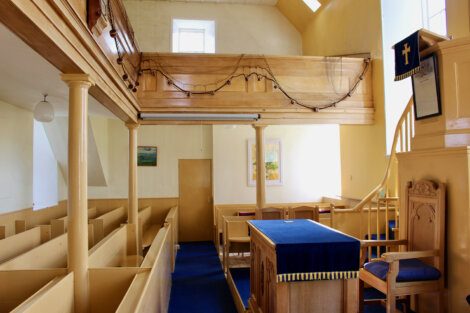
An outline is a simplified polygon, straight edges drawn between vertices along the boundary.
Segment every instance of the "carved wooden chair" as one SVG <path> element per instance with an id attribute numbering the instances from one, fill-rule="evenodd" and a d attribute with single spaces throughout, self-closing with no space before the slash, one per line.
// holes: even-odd
<path id="1" fill-rule="evenodd" d="M 397 297 L 408 297 L 414 295 L 433 292 L 438 293 L 438 312 L 444 312 L 443 294 L 444 284 L 445 227 L 445 184 L 436 184 L 427 180 L 422 180 L 417 182 L 410 182 L 406 190 L 406 209 L 401 213 L 407 215 L 406 228 L 407 240 L 367 240 L 361 242 L 363 260 L 367 249 L 373 246 L 384 246 L 388 247 L 407 246 L 407 252 L 386 252 L 378 259 L 365 264 L 360 270 L 359 276 L 360 280 L 360 287 L 359 298 L 360 312 L 363 312 L 363 289 L 365 283 L 380 291 L 386 295 L 386 307 L 387 313 L 395 313 Z"/>
<path id="2" fill-rule="evenodd" d="M 286 210 L 282 208 L 261 208 L 263 209 L 259 209 L 259 215 L 260 219 L 265 220 L 272 220 L 285 219 L 286 217 Z"/>
<path id="3" fill-rule="evenodd" d="M 297 207 L 290 207 L 289 210 L 289 218 L 292 219 L 309 219 L 314 221 L 319 222 L 319 207 L 317 206 L 301 206 Z"/>

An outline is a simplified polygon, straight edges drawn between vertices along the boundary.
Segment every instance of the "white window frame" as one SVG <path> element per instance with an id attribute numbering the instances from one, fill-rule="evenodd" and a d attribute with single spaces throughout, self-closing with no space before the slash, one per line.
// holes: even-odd
<path id="1" fill-rule="evenodd" d="M 431 29 L 430 22 L 433 18 L 443 13 L 445 17 L 446 21 L 445 29 L 446 33 L 445 34 L 441 33 L 438 34 L 446 36 L 448 31 L 447 22 L 447 5 L 445 2 L 444 8 L 430 16 L 429 9 L 429 1 L 436 1 L 434 0 L 422 0 L 422 11 L 423 27 L 431 31 L 436 32 L 436 30 L 435 29 Z"/>
<path id="2" fill-rule="evenodd" d="M 173 18 L 172 21 L 171 34 L 172 42 L 171 51 L 177 53 L 215 53 L 215 28 L 216 28 L 214 20 L 196 20 Z M 188 32 L 194 31 L 195 32 L 199 32 L 203 31 L 203 36 L 204 40 L 203 47 L 203 51 L 180 50 L 180 35 L 182 29 Z"/>

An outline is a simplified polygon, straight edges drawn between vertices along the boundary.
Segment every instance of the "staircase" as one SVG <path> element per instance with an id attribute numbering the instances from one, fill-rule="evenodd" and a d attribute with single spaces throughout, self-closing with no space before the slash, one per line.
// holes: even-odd
<path id="1" fill-rule="evenodd" d="M 364 239 L 375 240 L 383 240 L 398 239 L 399 219 L 399 199 L 397 194 L 391 195 L 388 193 L 393 182 L 395 192 L 398 193 L 398 181 L 397 177 L 392 183 L 391 174 L 393 171 L 397 171 L 397 161 L 396 154 L 400 152 L 407 152 L 411 151 L 411 139 L 414 135 L 413 102 L 411 97 L 408 103 L 396 126 L 390 155 L 384 177 L 380 183 L 361 201 L 353 208 L 349 209 L 334 209 L 332 213 L 344 213 L 348 212 L 361 214 L 361 221 L 360 230 L 366 227 Z M 367 258 L 370 260 L 378 256 L 387 251 L 385 246 L 374 248 L 369 247 Z M 365 219 L 367 225 L 361 225 Z"/>

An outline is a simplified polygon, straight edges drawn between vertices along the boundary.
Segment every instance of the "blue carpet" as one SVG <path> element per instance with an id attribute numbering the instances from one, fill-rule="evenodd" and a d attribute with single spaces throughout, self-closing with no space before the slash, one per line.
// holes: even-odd
<path id="1" fill-rule="evenodd" d="M 230 268 L 230 272 L 236 287 L 246 309 L 247 307 L 248 309 L 248 302 L 250 295 L 250 268 Z"/>
<path id="2" fill-rule="evenodd" d="M 235 313 L 237 312 L 220 263 L 216 250 L 212 242 L 195 242 L 191 243 L 181 243 L 176 260 L 176 266 L 175 271 L 172 276 L 172 286 L 170 300 L 169 313 Z"/>

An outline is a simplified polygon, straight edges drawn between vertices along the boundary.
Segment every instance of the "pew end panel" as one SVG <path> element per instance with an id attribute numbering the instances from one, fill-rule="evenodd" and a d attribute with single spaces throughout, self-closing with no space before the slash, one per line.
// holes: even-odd
<path id="1" fill-rule="evenodd" d="M 143 269 L 136 267 L 122 267 L 120 268 L 90 268 L 89 271 L 90 293 L 90 313 L 108 313 L 115 312 L 134 278 L 137 274 L 148 271 L 147 269 Z"/>
<path id="2" fill-rule="evenodd" d="M 73 273 L 70 273 L 65 276 L 58 276 L 53 279 L 38 291 L 20 305 L 13 310 L 12 313 L 41 313 L 45 312 L 50 313 L 74 313 L 74 303 L 73 280 Z"/>
<path id="3" fill-rule="evenodd" d="M 45 269 L 23 270 L 0 270 L 0 312 L 9 312 L 13 310 L 56 277 L 59 276 L 67 275 L 67 268 L 56 268 L 54 269 Z"/>

